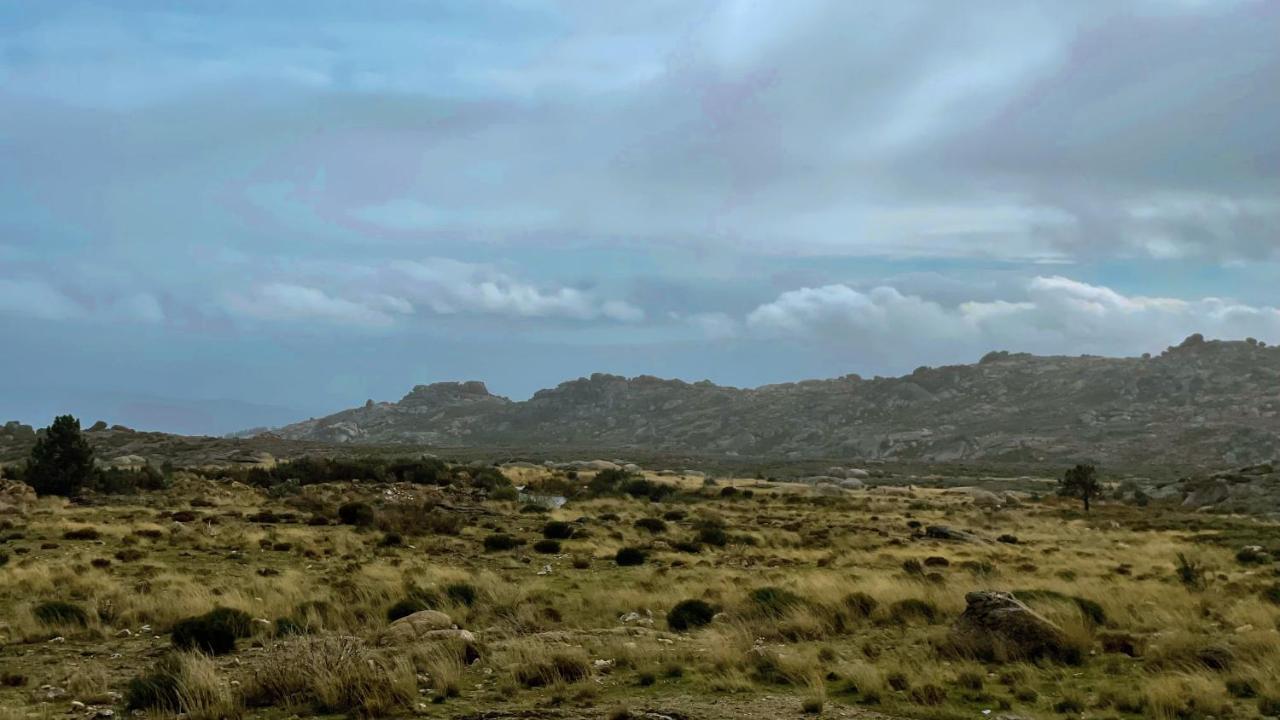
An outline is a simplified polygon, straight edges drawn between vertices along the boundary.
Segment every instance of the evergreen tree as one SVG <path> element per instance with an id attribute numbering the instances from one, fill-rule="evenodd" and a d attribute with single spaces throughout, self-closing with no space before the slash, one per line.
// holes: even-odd
<path id="1" fill-rule="evenodd" d="M 81 488 L 92 483 L 95 473 L 93 450 L 82 434 L 79 420 L 70 415 L 58 416 L 37 440 L 28 459 L 25 480 L 39 495 L 51 495 L 72 496 Z"/>
<path id="2" fill-rule="evenodd" d="M 1081 499 L 1086 513 L 1090 510 L 1091 500 L 1100 493 L 1101 487 L 1097 477 L 1096 468 L 1092 465 L 1077 464 L 1074 468 L 1068 470 L 1059 484 L 1059 495 Z"/>

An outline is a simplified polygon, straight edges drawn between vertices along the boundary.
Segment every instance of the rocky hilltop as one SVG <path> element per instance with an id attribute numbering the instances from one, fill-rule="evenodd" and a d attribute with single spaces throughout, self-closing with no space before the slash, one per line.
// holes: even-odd
<path id="1" fill-rule="evenodd" d="M 1042 461 L 1088 459 L 1100 462 L 1231 465 L 1266 462 L 1280 456 L 1280 350 L 1255 341 L 1207 341 L 1197 334 L 1157 356 L 1134 358 L 1039 356 L 994 351 L 975 364 L 919 369 L 904 377 L 865 379 L 856 375 L 744 389 L 642 376 L 631 378 L 600 374 L 567 382 L 520 402 L 491 394 L 481 382 L 443 383 L 416 387 L 399 402 L 374 403 L 272 431 L 284 439 L 347 443 L 409 443 L 419 445 L 626 449 L 795 458 L 838 457 L 945 462 L 981 460 Z"/>

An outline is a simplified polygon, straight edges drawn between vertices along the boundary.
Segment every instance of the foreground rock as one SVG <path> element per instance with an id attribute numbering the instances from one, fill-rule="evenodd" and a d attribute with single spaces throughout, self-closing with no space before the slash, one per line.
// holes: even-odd
<path id="1" fill-rule="evenodd" d="M 1061 628 L 1028 607 L 1011 594 L 993 591 L 977 591 L 966 594 L 966 609 L 952 627 L 950 638 L 956 649 L 989 661 L 1034 660 L 1047 658 L 1073 664 L 1081 660 L 1080 649 L 1071 647 Z"/>
<path id="2" fill-rule="evenodd" d="M 947 526 L 934 525 L 926 527 L 925 536 L 929 538 L 955 542 L 982 543 L 986 541 L 975 534 L 970 532 L 953 528 Z"/>

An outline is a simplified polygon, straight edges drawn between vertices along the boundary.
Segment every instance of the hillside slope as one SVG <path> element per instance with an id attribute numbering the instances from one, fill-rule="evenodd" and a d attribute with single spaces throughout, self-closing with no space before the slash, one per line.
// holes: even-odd
<path id="1" fill-rule="evenodd" d="M 854 376 L 742 389 L 644 376 L 630 378 L 600 374 L 563 383 L 519 403 L 489 393 L 482 382 L 442 383 L 417 387 L 397 403 L 374 403 L 273 431 L 286 439 L 349 443 L 405 443 L 441 446 L 487 446 L 625 449 L 787 457 L 835 456 L 932 461 L 1093 459 L 1099 462 L 1237 464 L 1265 461 L 1280 456 L 1280 349 L 1253 342 L 1206 341 L 1195 335 L 1157 358 L 1046 357 L 996 352 L 976 364 L 919 369 L 906 377 L 866 379 Z"/>

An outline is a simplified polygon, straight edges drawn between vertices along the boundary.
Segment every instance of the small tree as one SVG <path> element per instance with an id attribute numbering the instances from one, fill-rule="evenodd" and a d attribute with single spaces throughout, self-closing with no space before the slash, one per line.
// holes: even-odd
<path id="1" fill-rule="evenodd" d="M 95 475 L 93 450 L 82 435 L 79 421 L 71 415 L 58 416 L 37 440 L 28 459 L 25 480 L 39 495 L 51 495 L 72 496 L 83 487 L 92 483 Z"/>
<path id="2" fill-rule="evenodd" d="M 1092 465 L 1077 464 L 1074 468 L 1068 470 L 1059 484 L 1059 494 L 1068 497 L 1074 497 L 1082 500 L 1086 513 L 1090 510 L 1091 500 L 1100 493 L 1100 484 L 1097 477 L 1097 469 Z"/>

